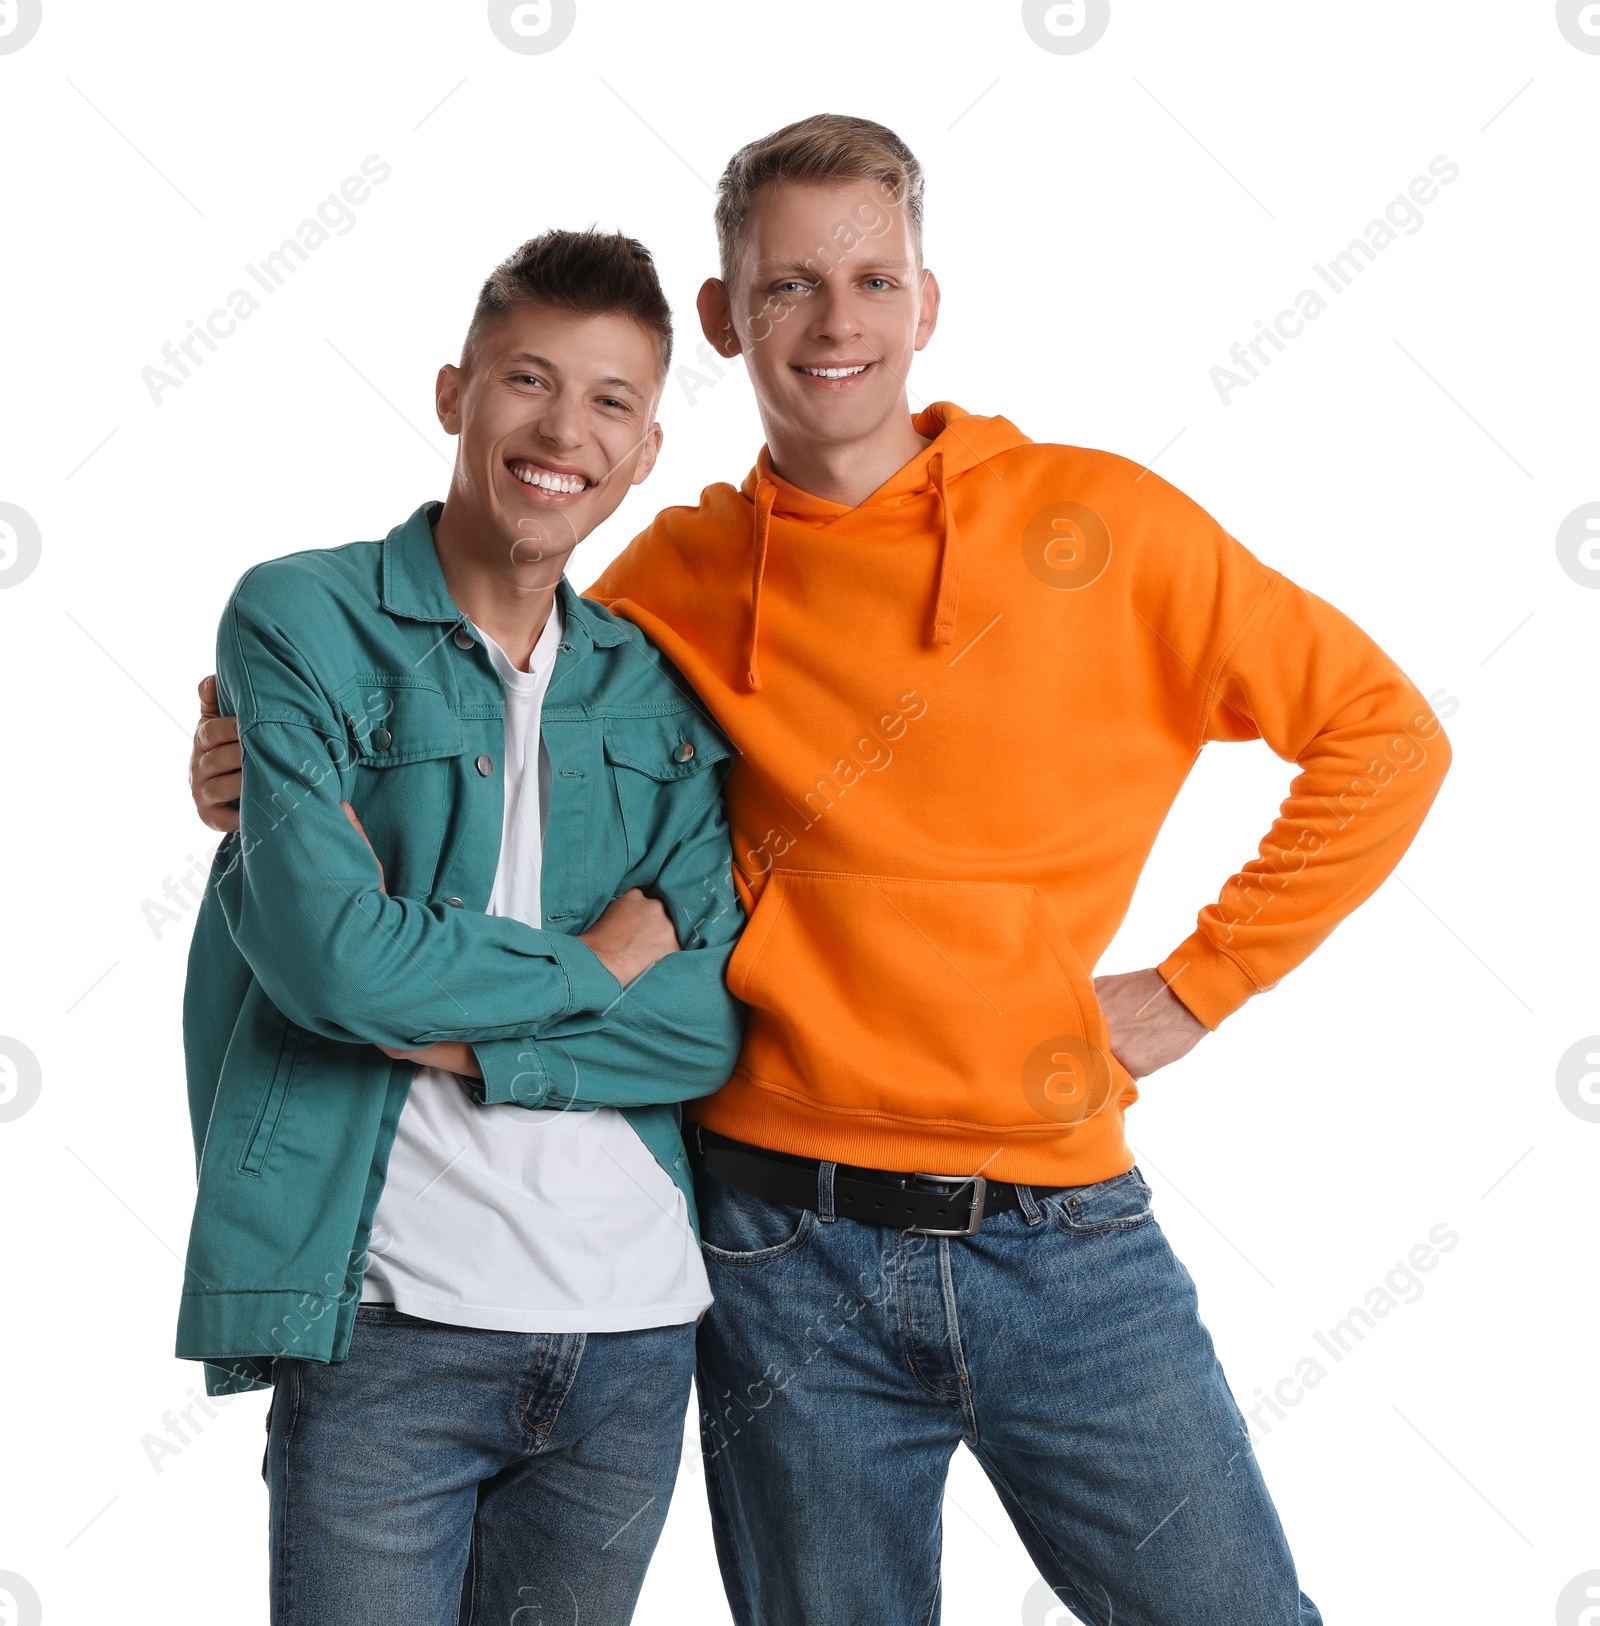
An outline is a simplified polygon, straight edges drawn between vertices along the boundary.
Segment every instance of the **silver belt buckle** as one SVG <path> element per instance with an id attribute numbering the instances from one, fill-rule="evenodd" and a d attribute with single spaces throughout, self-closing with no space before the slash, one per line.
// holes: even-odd
<path id="1" fill-rule="evenodd" d="M 970 1184 L 973 1189 L 967 1224 L 963 1227 L 951 1229 L 936 1228 L 913 1225 L 907 1228 L 907 1233 L 935 1237 L 958 1237 L 976 1234 L 982 1224 L 988 1181 L 982 1176 L 961 1177 L 918 1173 L 909 1177 L 913 1180 L 935 1182 L 952 1189 Z"/>

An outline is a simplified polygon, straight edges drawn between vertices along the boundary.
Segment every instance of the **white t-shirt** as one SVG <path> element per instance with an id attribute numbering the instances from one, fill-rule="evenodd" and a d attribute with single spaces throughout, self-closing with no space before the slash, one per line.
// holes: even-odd
<path id="1" fill-rule="evenodd" d="M 616 1109 L 566 1112 L 477 1103 L 453 1073 L 419 1068 L 401 1116 L 374 1222 L 362 1300 L 388 1302 L 419 1318 L 468 1327 L 525 1332 L 621 1331 L 695 1321 L 712 1297 L 682 1193 Z M 539 927 L 543 832 L 551 770 L 540 732 L 541 711 L 562 636 L 560 605 L 555 606 L 524 673 L 479 629 L 505 692 L 504 834 L 487 912 Z"/>

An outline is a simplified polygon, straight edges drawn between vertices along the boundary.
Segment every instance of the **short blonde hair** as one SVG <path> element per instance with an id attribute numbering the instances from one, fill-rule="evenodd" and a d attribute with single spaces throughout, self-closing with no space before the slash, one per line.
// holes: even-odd
<path id="1" fill-rule="evenodd" d="M 887 191 L 890 201 L 903 206 L 910 221 L 917 255 L 921 255 L 924 178 L 921 164 L 905 143 L 889 128 L 863 118 L 829 113 L 810 116 L 746 145 L 733 155 L 720 178 L 714 215 L 723 277 L 729 276 L 737 256 L 740 238 L 758 191 L 773 183 L 823 184 L 851 180 L 877 180 Z"/>

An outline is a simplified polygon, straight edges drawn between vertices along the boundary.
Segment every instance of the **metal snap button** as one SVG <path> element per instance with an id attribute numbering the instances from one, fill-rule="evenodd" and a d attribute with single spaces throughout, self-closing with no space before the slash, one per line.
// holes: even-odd
<path id="1" fill-rule="evenodd" d="M 452 634 L 453 641 L 458 648 L 465 650 L 474 648 L 475 640 L 465 626 L 458 626 Z"/>
<path id="2" fill-rule="evenodd" d="M 461 898 L 452 896 L 445 899 L 444 902 L 446 906 L 458 909 L 464 908 L 464 904 Z"/>
<path id="3" fill-rule="evenodd" d="M 676 760 L 681 763 L 686 763 L 692 759 L 695 753 L 695 748 L 692 742 L 685 741 L 678 746 L 675 754 Z"/>
<path id="4" fill-rule="evenodd" d="M 482 776 L 487 777 L 494 772 L 494 763 L 492 757 L 487 754 L 480 754 L 475 761 L 476 770 Z"/>
<path id="5" fill-rule="evenodd" d="M 383 752 L 388 750 L 392 743 L 392 734 L 388 729 L 380 726 L 372 730 L 370 738 L 373 749 L 377 752 Z"/>

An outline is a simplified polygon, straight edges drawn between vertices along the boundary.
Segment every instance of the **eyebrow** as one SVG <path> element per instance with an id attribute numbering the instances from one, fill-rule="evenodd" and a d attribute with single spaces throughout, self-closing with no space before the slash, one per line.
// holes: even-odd
<path id="1" fill-rule="evenodd" d="M 558 376 L 562 373 L 560 367 L 547 357 L 527 352 L 519 352 L 503 358 L 503 366 L 533 366 Z M 596 381 L 599 387 L 628 392 L 641 400 L 646 399 L 645 393 L 629 380 L 619 376 L 611 376 Z"/>
<path id="2" fill-rule="evenodd" d="M 817 275 L 815 262 L 791 259 L 770 261 L 758 261 L 755 269 L 758 279 L 781 274 L 801 273 L 807 276 Z M 863 275 L 886 270 L 905 271 L 911 267 L 912 262 L 904 258 L 883 257 L 851 266 L 853 274 Z"/>

